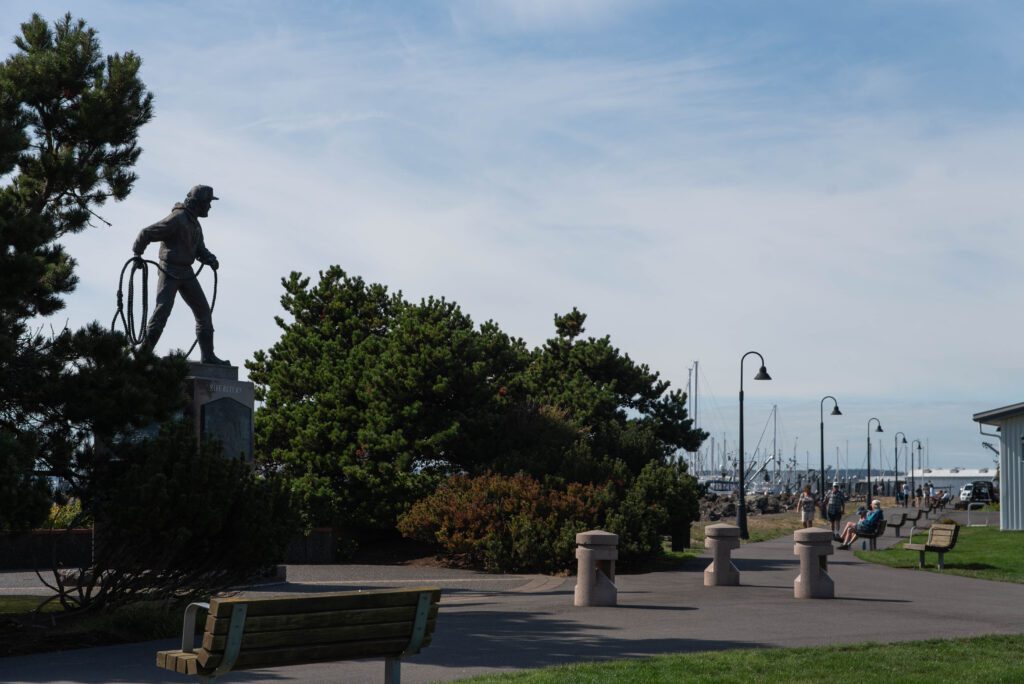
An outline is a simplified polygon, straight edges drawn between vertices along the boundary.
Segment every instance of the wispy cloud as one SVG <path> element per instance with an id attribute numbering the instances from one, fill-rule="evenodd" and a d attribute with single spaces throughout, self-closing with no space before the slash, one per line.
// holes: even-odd
<path id="1" fill-rule="evenodd" d="M 985 53 L 973 14 L 947 56 L 941 31 L 915 47 L 867 30 L 871 16 L 832 20 L 799 4 L 760 22 L 756 2 L 743 17 L 686 3 L 454 3 L 402 11 L 372 5 L 354 9 L 319 4 L 288 12 L 274 5 L 155 4 L 128 14 L 114 1 L 89 16 L 109 49 L 134 49 L 144 56 L 144 77 L 157 96 L 157 119 L 144 130 L 140 182 L 129 202 L 104 209 L 114 226 L 72 238 L 83 284 L 67 310 L 74 320 L 110 319 L 115 276 L 137 230 L 158 218 L 195 182 L 212 183 L 222 198 L 205 224 L 209 244 L 224 266 L 215 320 L 220 348 L 236 363 L 275 342 L 280 278 L 295 269 L 311 275 L 333 263 L 416 298 L 433 294 L 455 299 L 478 320 L 490 318 L 536 345 L 551 333 L 551 315 L 577 306 L 589 313 L 588 333 L 611 334 L 615 343 L 678 384 L 695 358 L 717 383 L 734 382 L 740 354 L 752 347 L 765 353 L 776 380 L 750 396 L 754 407 L 777 401 L 794 406 L 788 426 L 809 441 L 818 426 L 814 405 L 824 393 L 885 408 L 904 431 L 934 435 L 932 453 L 953 456 L 978 450 L 969 412 L 1020 400 L 1016 341 L 1024 331 L 1007 307 L 1024 293 L 1014 258 L 1024 247 L 1016 198 L 1024 173 L 1024 130 L 1011 100 L 957 97 L 964 78 L 999 80 L 1019 71 L 1021 49 L 1006 37 Z M 172 318 L 167 344 L 188 346 L 193 325 L 184 306 Z M 848 425 L 828 428 L 837 440 L 864 438 L 853 415 Z M 886 7 L 888 27 L 914 22 L 914 13 Z M 0 10 L 5 20 L 29 11 L 15 3 Z M 937 10 L 936 30 L 954 22 Z"/>
<path id="2" fill-rule="evenodd" d="M 448 3 L 452 22 L 461 32 L 478 31 L 489 33 L 556 32 L 591 31 L 607 27 L 614 22 L 642 8 L 646 3 L 640 0 L 563 0 L 557 3 L 543 0 L 493 0 L 489 2 L 474 2 L 470 0 L 455 0 Z"/>

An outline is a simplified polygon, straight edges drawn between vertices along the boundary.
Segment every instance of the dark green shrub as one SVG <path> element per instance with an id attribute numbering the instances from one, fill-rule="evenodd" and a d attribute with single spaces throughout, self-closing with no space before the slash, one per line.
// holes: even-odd
<path id="1" fill-rule="evenodd" d="M 614 510 L 609 513 L 606 522 L 606 529 L 619 535 L 619 555 L 627 564 L 630 560 L 641 562 L 654 556 L 661 550 L 662 535 L 671 534 L 699 517 L 699 503 L 695 478 L 688 475 L 684 465 L 667 465 L 651 462 L 643 468 Z"/>
<path id="2" fill-rule="evenodd" d="M 112 607 L 141 600 L 186 598 L 209 595 L 250 578 L 283 558 L 285 546 L 298 530 L 287 487 L 276 479 L 256 476 L 244 462 L 221 456 L 219 445 L 208 443 L 198 450 L 190 423 L 168 424 L 156 439 L 133 444 L 126 442 L 93 455 L 90 488 L 82 495 L 83 508 L 96 522 L 96 548 L 93 563 L 70 577 L 54 573 L 60 601 L 70 609 Z"/>

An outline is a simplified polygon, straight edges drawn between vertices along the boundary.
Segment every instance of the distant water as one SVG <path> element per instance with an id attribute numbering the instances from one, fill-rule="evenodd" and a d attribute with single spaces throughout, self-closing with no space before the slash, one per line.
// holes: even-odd
<path id="1" fill-rule="evenodd" d="M 831 481 L 840 480 L 867 479 L 868 469 L 850 469 L 837 472 L 830 470 L 826 471 L 826 479 Z M 809 474 L 816 478 L 820 471 L 814 469 L 808 470 L 801 469 L 790 471 L 780 471 L 779 475 L 784 481 L 789 475 L 790 479 L 802 478 L 806 480 Z M 892 478 L 895 472 L 891 469 L 881 470 L 872 468 L 871 473 L 872 480 L 881 477 Z M 721 471 L 707 471 L 699 473 L 700 478 L 722 479 Z M 763 474 L 747 478 L 756 481 L 764 481 Z M 902 479 L 906 476 L 906 472 L 901 470 L 898 476 Z M 733 474 L 728 474 L 724 479 L 730 479 Z"/>

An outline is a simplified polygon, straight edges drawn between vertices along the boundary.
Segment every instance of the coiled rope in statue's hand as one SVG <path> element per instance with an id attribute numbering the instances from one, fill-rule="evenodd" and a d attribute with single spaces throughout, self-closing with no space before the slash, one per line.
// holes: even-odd
<path id="1" fill-rule="evenodd" d="M 134 348 L 144 344 L 147 335 L 148 309 L 148 267 L 150 263 L 166 276 L 179 280 L 185 280 L 189 278 L 180 278 L 171 274 L 157 262 L 136 255 L 127 260 L 121 270 L 117 295 L 117 308 L 111 324 L 111 330 L 115 330 L 119 317 L 129 342 Z M 134 298 L 135 273 L 141 271 L 142 296 L 141 317 L 136 330 Z M 216 303 L 218 284 L 217 270 L 213 268 L 214 284 L 210 306 L 211 314 Z M 128 277 L 128 288 L 127 306 L 125 306 L 124 295 L 125 274 L 130 265 L 132 269 Z M 196 280 L 205 266 L 203 263 L 190 277 Z M 192 353 L 198 341 L 197 337 L 186 353 L 186 357 Z"/>

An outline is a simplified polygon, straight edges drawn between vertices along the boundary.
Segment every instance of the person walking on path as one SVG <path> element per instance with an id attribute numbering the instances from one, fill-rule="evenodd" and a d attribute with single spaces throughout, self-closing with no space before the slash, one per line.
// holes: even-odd
<path id="1" fill-rule="evenodd" d="M 838 547 L 841 549 L 849 549 L 852 544 L 857 538 L 858 534 L 866 533 L 871 534 L 877 529 L 883 517 L 883 513 L 880 501 L 876 499 L 871 502 L 871 511 L 861 520 L 855 523 L 850 521 L 846 526 L 841 536 L 842 544 Z"/>
<path id="2" fill-rule="evenodd" d="M 845 496 L 840 489 L 838 482 L 834 482 L 831 489 L 826 495 L 824 503 L 827 518 L 834 536 L 838 539 L 841 520 L 845 512 L 845 504 L 846 500 Z"/>
<path id="3" fill-rule="evenodd" d="M 797 507 L 800 512 L 802 527 L 807 528 L 811 527 L 813 523 L 815 504 L 815 499 L 811 492 L 811 487 L 809 484 L 804 486 L 803 490 L 798 500 Z"/>

